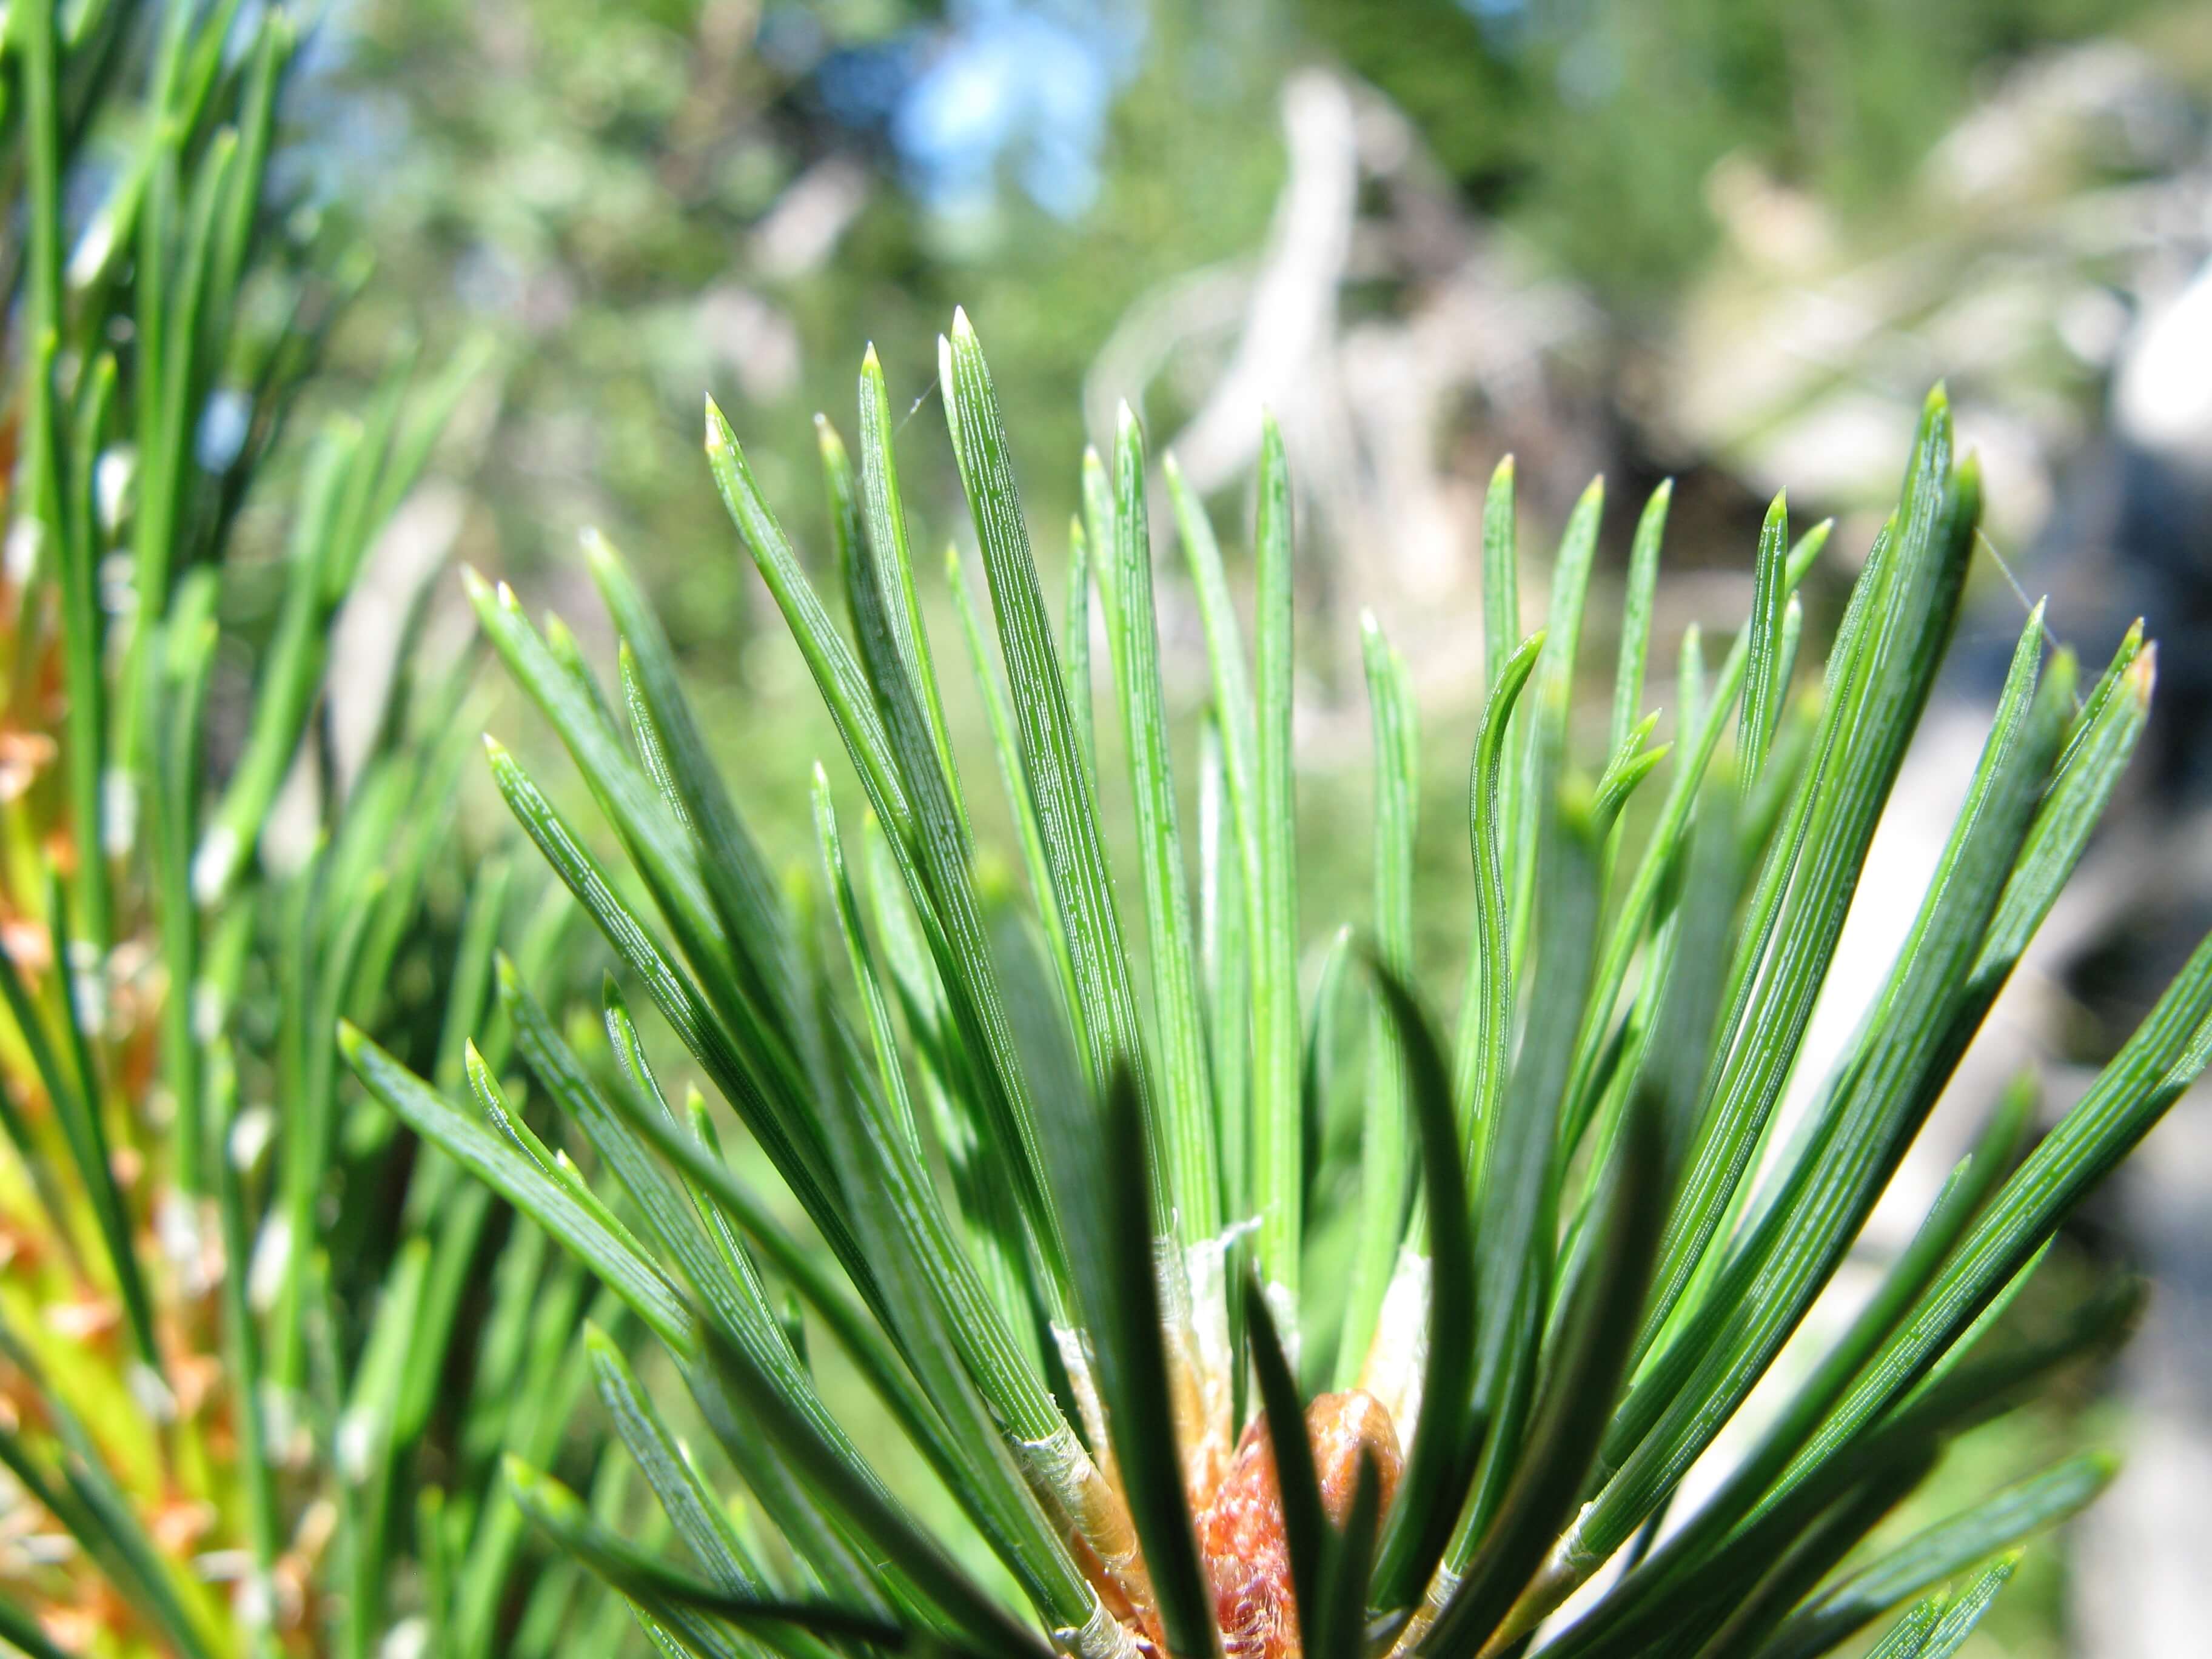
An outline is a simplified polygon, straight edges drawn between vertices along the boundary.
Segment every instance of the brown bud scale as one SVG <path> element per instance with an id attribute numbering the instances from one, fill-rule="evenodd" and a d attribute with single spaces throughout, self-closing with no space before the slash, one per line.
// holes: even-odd
<path id="1" fill-rule="evenodd" d="M 1263 1414 L 1246 1425 L 1225 1476 L 1197 1518 L 1198 1540 L 1223 1640 L 1224 1659 L 1300 1659 L 1301 1645 L 1273 1452 Z M 1342 1525 L 1350 1509 L 1363 1449 L 1373 1457 L 1381 1479 L 1380 1505 L 1387 1510 L 1402 1468 L 1399 1438 L 1388 1413 L 1371 1395 L 1355 1389 L 1316 1397 L 1307 1408 L 1306 1423 L 1325 1511 L 1333 1525 Z"/>

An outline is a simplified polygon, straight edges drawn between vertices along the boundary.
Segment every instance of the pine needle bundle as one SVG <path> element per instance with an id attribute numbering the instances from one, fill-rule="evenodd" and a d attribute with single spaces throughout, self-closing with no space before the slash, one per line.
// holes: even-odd
<path id="1" fill-rule="evenodd" d="M 599 1398 L 670 1534 L 674 1558 L 607 1522 L 527 1460 L 510 1465 L 514 1496 L 538 1528 L 626 1598 L 657 1652 L 792 1658 L 874 1647 L 1087 1659 L 1810 1656 L 1890 1620 L 1887 1659 L 1937 1659 L 1963 1641 L 2010 1568 L 2014 1547 L 2084 1504 L 2109 1466 L 2094 1456 L 2062 1462 L 1871 1557 L 1860 1547 L 1943 1447 L 2106 1349 L 2137 1303 L 2124 1283 L 2024 1334 L 2002 1319 L 2057 1228 L 2204 1065 L 2212 1042 L 2212 948 L 2201 948 L 2086 1095 L 2035 1135 L 2033 1079 L 1992 1103 L 1985 1127 L 1870 1298 L 1789 1384 L 1745 1449 L 1694 1503 L 1684 1476 L 1736 1416 L 1833 1277 L 2081 853 L 2142 728 L 2155 655 L 2137 629 L 2086 686 L 2037 611 L 2022 634 L 1964 805 L 1908 936 L 1801 1122 L 1778 1112 L 1907 746 L 1955 626 L 1981 506 L 1941 392 L 1846 612 L 1814 665 L 1797 591 L 1828 539 L 1825 525 L 1794 540 L 1778 500 L 1754 554 L 1752 611 L 1709 673 L 1694 639 L 1683 654 L 1670 743 L 1644 708 L 1653 597 L 1668 508 L 1663 489 L 1634 537 L 1603 752 L 1570 742 L 1601 496 L 1594 487 L 1566 526 L 1540 627 L 1524 637 L 1510 463 L 1485 514 L 1482 635 L 1490 690 L 1468 765 L 1465 834 L 1473 878 L 1466 970 L 1443 990 L 1419 982 L 1412 958 L 1418 718 L 1403 661 L 1371 622 L 1365 634 L 1375 734 L 1375 907 L 1302 985 L 1293 740 L 1293 498 L 1280 438 L 1270 428 L 1259 469 L 1249 655 L 1214 529 L 1171 463 L 1160 469 L 1206 635 L 1211 684 L 1194 777 L 1172 765 L 1149 518 L 1155 489 L 1139 423 L 1125 410 L 1113 455 L 1086 457 L 1066 605 L 1049 610 L 1009 464 L 996 395 L 964 318 L 940 343 L 940 380 L 984 581 L 956 556 L 946 573 L 962 644 L 932 641 L 894 455 L 889 401 L 872 353 L 863 364 L 858 461 L 820 422 L 843 626 L 794 554 L 728 425 L 710 404 L 707 459 L 749 556 L 788 624 L 864 794 L 867 813 L 842 824 L 823 770 L 814 778 L 818 872 L 795 892 L 770 866 L 720 776 L 666 638 L 621 558 L 586 548 L 620 641 L 620 685 L 604 686 L 557 624 L 541 633 L 506 589 L 475 585 L 485 635 L 573 757 L 621 862 L 507 750 L 491 744 L 501 792 L 613 952 L 597 1060 L 580 1054 L 524 967 L 501 969 L 501 1005 L 533 1097 L 582 1150 L 580 1165 L 518 1117 L 509 1077 L 471 1054 L 464 1090 L 427 1083 L 357 1029 L 343 1045 L 367 1087 L 581 1262 L 662 1349 L 716 1455 L 696 1455 L 674 1411 L 608 1334 L 586 1338 Z M 869 1449 L 827 1405 L 781 1297 L 830 1335 L 957 1506 L 1019 1601 L 1004 1599 L 890 1493 Z M 647 1006 L 757 1146 L 820 1240 L 804 1240 L 723 1154 L 724 1118 L 695 1091 L 675 1097 L 649 1056 L 632 1000 Z M 1371 1022 L 1357 1091 L 1355 1178 L 1313 1182 L 1332 1030 Z M 948 659 L 975 674 L 994 741 L 995 778 L 962 769 L 945 710 Z M 979 858 L 980 790 L 1000 787 L 1025 882 Z M 1137 823 L 1137 869 L 1109 862 L 1103 826 L 1110 791 Z M 1110 706 L 1092 708 L 1091 604 L 1103 614 Z M 1106 775 L 1097 725 L 1118 721 L 1124 767 Z"/>

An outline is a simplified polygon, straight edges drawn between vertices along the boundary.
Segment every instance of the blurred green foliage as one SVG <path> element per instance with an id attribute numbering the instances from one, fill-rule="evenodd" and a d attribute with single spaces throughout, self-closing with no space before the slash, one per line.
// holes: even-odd
<path id="1" fill-rule="evenodd" d="M 2112 30 L 2148 9 L 2143 0 L 1307 0 L 1299 20 L 1310 37 L 1401 106 L 1473 202 L 1515 220 L 1561 265 L 1632 312 L 1662 305 L 1712 246 L 1717 228 L 1705 204 L 1705 179 L 1716 159 L 1739 151 L 1850 215 L 1875 216 L 1999 64 L 2025 51 Z"/>
<path id="2" fill-rule="evenodd" d="M 694 459 L 700 392 L 713 392 L 758 447 L 771 494 L 811 501 L 806 415 L 847 404 L 854 343 L 873 334 L 896 397 L 928 395 L 936 329 L 963 303 L 996 342 L 1014 439 L 1040 525 L 1060 523 L 1074 501 L 1080 382 L 1095 351 L 1132 302 L 1170 277 L 1259 247 L 1283 176 L 1276 93 L 1287 70 L 1316 58 L 1340 64 L 1405 110 L 1471 209 L 1497 216 L 1632 324 L 1663 313 L 1718 234 L 1703 192 L 1714 161 L 1740 152 L 1845 214 L 1869 219 L 2008 57 L 2122 23 L 2148 0 L 1235 0 L 1216 6 L 1135 0 L 825 0 L 814 5 L 729 0 L 365 0 L 349 14 L 336 94 L 350 108 L 336 162 L 356 173 L 383 269 L 351 331 L 367 362 L 397 330 L 419 326 L 434 344 L 488 321 L 509 343 L 505 397 L 464 550 L 495 569 L 563 558 L 577 528 L 596 522 L 634 550 L 671 605 L 680 647 L 718 645 L 710 672 L 734 667 L 726 642 L 744 634 L 744 585 Z M 1015 27 L 1122 30 L 1092 198 L 1067 217 L 1037 205 L 1000 157 L 998 190 L 931 201 L 899 124 L 926 76 L 989 70 L 991 33 Z M 948 495 L 943 456 L 913 492 L 925 521 Z"/>
<path id="3" fill-rule="evenodd" d="M 1011 197 L 957 220 L 916 204 L 883 131 L 842 123 L 826 105 L 824 65 L 900 75 L 896 42 L 933 27 L 928 11 L 893 0 L 812 9 L 811 40 L 771 50 L 794 26 L 725 0 L 678 0 L 641 8 L 610 0 L 369 0 L 348 49 L 348 94 L 368 112 L 367 205 L 384 269 L 376 299 L 354 321 L 362 340 L 417 323 L 435 337 L 468 320 L 489 320 L 509 338 L 506 411 L 480 483 L 499 550 L 472 550 L 496 568 L 563 554 L 579 526 L 596 522 L 635 549 L 672 594 L 679 646 L 727 639 L 738 599 L 738 570 L 696 459 L 700 394 L 709 391 L 767 443 L 766 469 L 811 465 L 806 415 L 848 404 L 857 342 L 872 331 L 897 395 L 920 395 L 934 382 L 934 336 L 956 302 L 988 319 L 1017 374 L 1006 390 L 1019 447 L 1057 489 L 1044 502 L 1063 514 L 1074 503 L 1075 478 L 1054 477 L 1078 446 L 1076 386 L 1095 347 L 1133 295 L 1189 266 L 1249 249 L 1264 231 L 1279 171 L 1273 112 L 1280 33 L 1261 15 L 1155 19 L 1141 64 L 1115 112 L 1110 168 L 1091 210 L 1070 223 Z M 935 481 L 917 493 L 924 510 L 945 494 Z M 770 485 L 799 497 L 796 472 Z"/>

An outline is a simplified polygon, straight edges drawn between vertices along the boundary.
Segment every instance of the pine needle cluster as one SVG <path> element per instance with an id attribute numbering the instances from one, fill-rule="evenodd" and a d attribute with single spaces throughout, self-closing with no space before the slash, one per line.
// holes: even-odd
<path id="1" fill-rule="evenodd" d="M 297 23 L 282 7 L 38 3 L 9 6 L 0 30 L 0 291 L 6 293 L 5 569 L 0 577 L 0 1644 L 38 1658 L 491 1653 L 523 1592 L 523 1528 L 497 1482 L 502 1451 L 552 1460 L 585 1376 L 572 1340 L 590 1283 L 436 1155 L 423 1155 L 346 1080 L 333 1033 L 350 1016 L 432 1073 L 457 1080 L 502 933 L 539 975 L 557 958 L 567 905 L 531 919 L 534 884 L 487 870 L 455 928 L 428 894 L 462 883 L 449 832 L 476 664 L 434 673 L 410 658 L 423 612 L 409 614 L 395 686 L 340 768 L 328 713 L 337 619 L 484 356 L 465 351 L 433 377 L 399 363 L 351 411 L 313 415 L 328 334 L 368 275 L 359 246 L 278 167 L 283 98 L 302 61 Z"/>
<path id="2" fill-rule="evenodd" d="M 1871 842 L 1942 664 L 1975 544 L 1982 482 L 1938 391 L 1822 663 L 1796 595 L 1829 528 L 1793 539 L 1778 500 L 1753 556 L 1753 603 L 1717 670 L 1682 653 L 1669 741 L 1644 710 L 1652 606 L 1667 512 L 1662 489 L 1637 529 L 1601 752 L 1571 742 L 1601 506 L 1595 486 L 1570 521 L 1525 638 L 1510 464 L 1493 482 L 1483 539 L 1489 692 L 1468 766 L 1467 970 L 1459 984 L 1427 985 L 1411 954 L 1419 723 L 1404 663 L 1370 623 L 1364 666 L 1375 718 L 1375 905 L 1304 992 L 1295 817 L 1292 489 L 1271 428 L 1261 453 L 1248 628 L 1212 528 L 1169 460 L 1158 485 L 1172 515 L 1206 640 L 1211 684 L 1194 775 L 1175 765 L 1161 667 L 1151 511 L 1157 489 L 1139 423 L 1125 411 L 1112 457 L 1086 457 L 1066 605 L 1048 608 L 1008 459 L 1007 437 L 981 349 L 963 317 L 940 343 L 940 378 L 983 580 L 948 560 L 955 659 L 973 672 L 994 742 L 994 778 L 956 756 L 902 495 L 890 410 L 872 353 L 860 374 L 858 462 L 821 424 L 837 611 L 798 559 L 727 424 L 710 404 L 707 459 L 747 553 L 788 625 L 867 802 L 841 825 L 828 773 L 815 775 L 818 868 L 795 885 L 771 867 L 711 757 L 666 638 L 622 561 L 594 540 L 586 556 L 621 643 L 620 684 L 608 688 L 558 623 L 536 629 L 510 592 L 472 588 L 485 635 L 572 757 L 602 823 L 587 826 L 493 743 L 491 770 L 517 820 L 603 936 L 617 967 L 586 1054 L 515 963 L 501 1001 L 523 1073 L 467 1058 L 465 1088 L 425 1081 L 358 1028 L 342 1039 L 355 1071 L 401 1120 L 528 1216 L 663 1349 L 715 1445 L 694 1449 L 630 1345 L 595 1330 L 584 1340 L 621 1449 L 656 1499 L 655 1538 L 640 1540 L 526 1458 L 508 1467 L 517 1503 L 631 1607 L 658 1652 L 702 1656 L 877 1648 L 1035 1659 L 1797 1659 L 1888 1620 L 1884 1659 L 1938 1659 L 1957 1649 L 2012 1566 L 2014 1547 L 2080 1506 L 2106 1479 L 2098 1457 L 2063 1461 L 1881 1553 L 1861 1548 L 1953 1438 L 2123 1334 L 2138 1293 L 2125 1283 L 2022 1331 L 2003 1317 L 2081 1198 L 2202 1069 L 2212 1042 L 2212 948 L 2201 949 L 2077 1104 L 2039 1134 L 2032 1079 L 1991 1103 L 1985 1127 L 1877 1288 L 1840 1332 L 1778 1382 L 1780 1401 L 1716 1482 L 1681 1495 L 1834 1276 L 2081 854 L 2142 728 L 2155 655 L 2136 631 L 2086 686 L 2038 612 L 2023 629 L 1978 764 L 1935 874 L 1854 1035 L 1793 1125 L 1780 1114 Z M 979 1577 L 949 1535 L 925 1528 L 816 1381 L 805 1334 L 827 1334 L 1018 1590 L 1013 1607 Z M 1328 1117 L 1317 1098 L 1346 1029 L 1370 1026 L 1349 1181 L 1316 1183 Z M 793 1231 L 719 1141 L 726 1106 L 819 1238 Z M 1024 882 L 979 860 L 977 791 L 1002 789 Z M 671 1092 L 648 1053 L 659 1026 L 720 1100 Z M 1113 867 L 1103 830 L 1109 795 L 1133 810 L 1137 867 Z M 1095 595 L 1110 707 L 1092 707 Z M 1118 722 L 1118 775 L 1100 765 L 1097 722 Z"/>

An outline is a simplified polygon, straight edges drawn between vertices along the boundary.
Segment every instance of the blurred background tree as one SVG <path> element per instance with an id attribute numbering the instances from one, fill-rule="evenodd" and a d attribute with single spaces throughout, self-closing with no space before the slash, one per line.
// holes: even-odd
<path id="1" fill-rule="evenodd" d="M 708 390 L 811 468 L 804 417 L 848 403 L 858 342 L 876 338 L 896 390 L 918 394 L 934 382 L 934 337 L 956 301 L 991 317 L 1000 354 L 1023 367 L 1010 400 L 1033 454 L 1069 453 L 1088 356 L 1131 297 L 1184 268 L 1249 247 L 1264 228 L 1280 167 L 1272 107 L 1284 33 L 1252 4 L 1229 5 L 1204 22 L 1147 17 L 1140 7 L 914 6 L 897 0 L 762 9 L 741 0 L 632 6 L 609 0 L 491 0 L 491 3 L 363 4 L 343 48 L 345 94 L 359 137 L 340 163 L 362 169 L 388 314 L 357 322 L 364 338 L 408 318 L 437 336 L 466 320 L 490 322 L 511 343 L 505 415 L 483 487 L 503 550 L 566 544 L 580 523 L 599 522 L 636 544 L 680 589 L 679 643 L 726 636 L 737 602 L 735 563 L 690 556 L 726 539 L 696 455 L 700 395 Z M 1071 477 L 1047 499 L 1063 510 L 1073 501 Z"/>
<path id="2" fill-rule="evenodd" d="M 1897 235 L 1897 202 L 1930 151 L 2012 62 L 2156 17 L 2156 0 L 1860 0 L 1808 7 L 1776 0 L 1370 0 L 1146 6 L 1142 0 L 830 0 L 816 4 L 682 0 L 634 7 L 600 0 L 362 0 L 334 43 L 345 118 L 334 163 L 358 179 L 385 270 L 383 316 L 363 314 L 364 337 L 404 315 L 432 333 L 489 319 L 513 338 L 512 423 L 490 480 L 514 530 L 596 516 L 649 533 L 698 529 L 708 504 L 665 434 L 690 431 L 702 381 L 765 419 L 842 403 L 848 343 L 868 333 L 917 392 L 928 385 L 927 345 L 952 301 L 989 319 L 1000 356 L 1021 363 L 1012 396 L 1038 455 L 1058 454 L 1089 359 L 1127 306 L 1165 279 L 1254 249 L 1284 172 L 1273 99 L 1288 67 L 1332 62 L 1401 110 L 1461 209 L 1506 225 L 1550 271 L 1588 286 L 1620 328 L 1661 333 L 1728 238 L 1714 164 L 1753 167 L 1875 246 Z"/>
<path id="3" fill-rule="evenodd" d="M 1605 0 L 1352 0 L 1304 5 L 1298 16 L 1307 35 L 1399 103 L 1471 202 L 1513 219 L 1553 258 L 1633 317 L 1662 313 L 1715 250 L 1722 228 L 1707 206 L 1708 174 L 1719 158 L 1739 154 L 1856 220 L 1884 215 L 1929 150 L 2007 60 L 2126 27 L 2152 9 L 2151 0 L 1850 0 L 1798 6 L 1771 0 L 1682 0 L 1658 5 Z"/>

